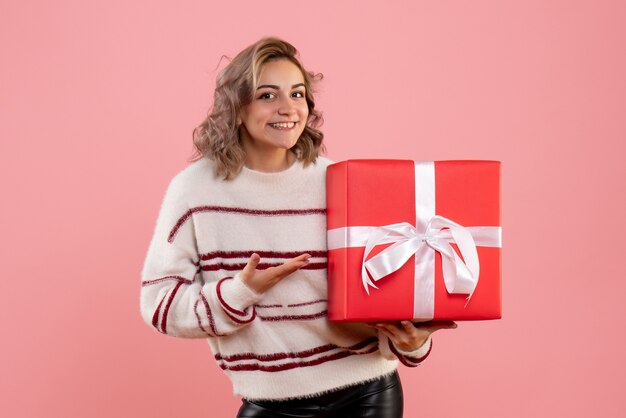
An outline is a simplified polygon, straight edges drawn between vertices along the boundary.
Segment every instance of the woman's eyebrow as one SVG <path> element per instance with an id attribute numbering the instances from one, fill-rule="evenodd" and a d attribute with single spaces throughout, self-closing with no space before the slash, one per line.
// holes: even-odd
<path id="1" fill-rule="evenodd" d="M 274 89 L 279 90 L 279 86 L 275 85 L 262 85 L 256 88 L 258 90 L 262 88 L 270 88 Z M 300 86 L 305 87 L 304 83 L 298 83 L 291 86 L 292 90 L 293 89 Z"/>

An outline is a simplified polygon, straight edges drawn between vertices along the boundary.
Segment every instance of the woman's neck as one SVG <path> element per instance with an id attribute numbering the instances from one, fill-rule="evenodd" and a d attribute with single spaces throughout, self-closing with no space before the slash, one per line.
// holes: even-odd
<path id="1" fill-rule="evenodd" d="M 276 149 L 268 152 L 246 152 L 245 166 L 250 169 L 263 172 L 278 172 L 289 168 L 296 158 L 295 154 L 292 151 L 284 149 Z"/>

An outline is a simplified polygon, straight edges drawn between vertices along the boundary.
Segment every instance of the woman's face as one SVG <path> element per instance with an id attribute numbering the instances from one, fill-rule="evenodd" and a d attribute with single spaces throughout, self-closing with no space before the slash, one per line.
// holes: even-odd
<path id="1" fill-rule="evenodd" d="M 287 59 L 266 62 L 261 69 L 257 90 L 254 92 L 253 101 L 242 109 L 241 118 L 240 135 L 244 141 L 252 141 L 256 147 L 267 147 L 289 149 L 294 146 L 305 128 L 308 116 L 308 108 L 305 95 L 304 77 L 299 68 Z"/>

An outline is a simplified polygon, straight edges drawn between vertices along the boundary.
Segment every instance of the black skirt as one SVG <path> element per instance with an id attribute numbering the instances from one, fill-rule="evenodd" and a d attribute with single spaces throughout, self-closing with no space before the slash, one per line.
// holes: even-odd
<path id="1" fill-rule="evenodd" d="M 397 371 L 391 374 L 375 380 L 312 397 L 282 401 L 251 401 L 243 399 L 243 403 L 236 418 L 306 418 L 401 418 L 403 413 L 403 394 L 400 380 Z"/>

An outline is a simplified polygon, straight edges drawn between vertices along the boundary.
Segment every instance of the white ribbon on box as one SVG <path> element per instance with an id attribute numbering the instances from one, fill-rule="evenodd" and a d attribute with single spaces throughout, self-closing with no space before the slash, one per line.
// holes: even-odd
<path id="1" fill-rule="evenodd" d="M 375 282 L 399 269 L 406 261 L 415 255 L 414 290 L 414 307 L 413 318 L 429 319 L 434 317 L 435 250 L 441 254 L 444 283 L 449 294 L 468 294 L 468 302 L 477 286 L 480 272 L 480 266 L 476 246 L 501 247 L 501 227 L 485 226 L 464 227 L 451 220 L 435 214 L 435 173 L 434 162 L 414 162 L 415 176 L 416 227 L 407 222 L 381 226 L 360 226 L 336 228 L 327 232 L 328 249 L 355 247 L 365 247 L 361 273 L 364 289 L 369 294 L 369 287 L 377 288 Z M 367 258 L 374 247 L 385 243 L 394 243 L 368 260 Z M 462 258 L 455 251 L 450 243 L 456 243 Z"/>

